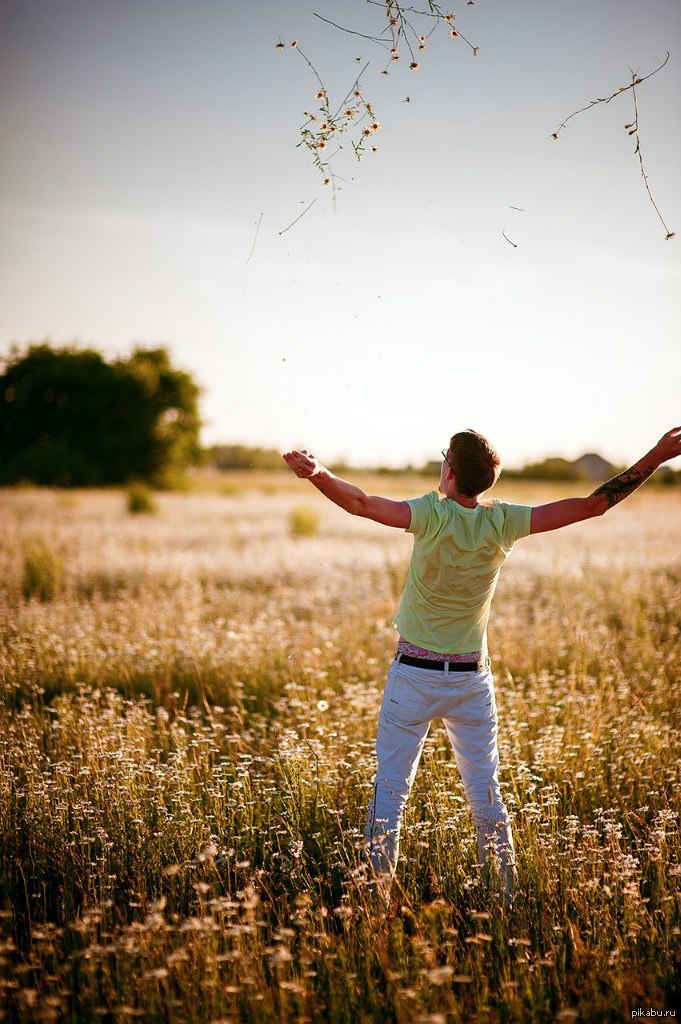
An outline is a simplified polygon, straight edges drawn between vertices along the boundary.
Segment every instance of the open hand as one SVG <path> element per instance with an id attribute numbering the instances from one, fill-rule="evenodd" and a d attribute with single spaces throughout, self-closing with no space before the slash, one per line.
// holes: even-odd
<path id="1" fill-rule="evenodd" d="M 659 441 L 655 447 L 655 451 L 659 457 L 661 463 L 669 460 L 681 455 L 681 426 L 668 431 Z"/>
<path id="2" fill-rule="evenodd" d="M 308 479 L 314 476 L 321 471 L 323 467 L 314 454 L 306 450 L 299 451 L 294 450 L 283 454 L 283 459 L 292 470 L 299 478 Z"/>

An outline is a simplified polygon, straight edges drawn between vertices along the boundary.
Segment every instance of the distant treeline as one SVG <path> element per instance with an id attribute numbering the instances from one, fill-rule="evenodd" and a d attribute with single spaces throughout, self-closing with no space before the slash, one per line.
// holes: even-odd
<path id="1" fill-rule="evenodd" d="M 599 483 L 610 478 L 627 467 L 613 465 L 599 455 L 591 453 L 572 461 L 557 457 L 552 457 L 536 463 L 529 464 L 519 469 L 503 469 L 502 474 L 505 479 L 513 479 L 547 481 L 579 481 Z M 270 448 L 236 445 L 215 445 L 207 450 L 209 462 L 220 471 L 241 470 L 287 470 L 280 451 Z M 357 467 L 345 462 L 336 462 L 328 465 L 332 472 L 339 474 L 366 472 L 388 475 L 411 475 L 438 476 L 442 463 L 431 461 L 419 466 L 410 464 L 400 468 L 380 467 Z M 681 486 L 681 472 L 664 466 L 657 471 L 654 480 L 660 484 Z"/>
<path id="2" fill-rule="evenodd" d="M 208 458 L 213 467 L 224 471 L 249 469 L 258 470 L 289 470 L 283 460 L 281 451 L 271 448 L 252 447 L 244 445 L 232 444 L 234 445 L 215 445 L 207 450 Z M 333 473 L 368 472 L 386 474 L 432 473 L 432 467 L 415 467 L 411 465 L 402 468 L 370 467 L 356 467 L 343 461 L 328 463 L 328 467 Z"/>

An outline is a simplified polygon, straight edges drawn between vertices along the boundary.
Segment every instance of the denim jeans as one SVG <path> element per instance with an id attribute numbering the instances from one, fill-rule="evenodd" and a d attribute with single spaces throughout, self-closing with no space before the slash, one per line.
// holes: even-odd
<path id="1" fill-rule="evenodd" d="M 366 853 L 376 875 L 384 881 L 392 879 L 397 865 L 402 817 L 414 780 L 432 719 L 443 719 L 472 813 L 477 835 L 478 862 L 483 866 L 483 881 L 489 881 L 492 849 L 497 856 L 504 906 L 510 906 L 516 872 L 515 854 L 509 815 L 501 796 L 498 778 L 497 711 L 493 677 L 488 658 L 483 670 L 464 672 L 424 668 L 401 664 L 399 654 L 390 666 L 379 716 L 376 750 L 378 766 L 366 824 Z"/>

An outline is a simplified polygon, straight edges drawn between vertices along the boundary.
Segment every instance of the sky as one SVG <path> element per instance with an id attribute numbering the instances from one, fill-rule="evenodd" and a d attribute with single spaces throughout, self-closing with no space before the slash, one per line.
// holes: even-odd
<path id="1" fill-rule="evenodd" d="M 0 0 L 0 357 L 33 341 L 94 346 L 108 356 L 123 355 L 135 345 L 167 345 L 176 365 L 191 372 L 202 388 L 203 441 L 312 449 L 323 462 L 344 458 L 356 465 L 402 465 L 436 459 L 452 433 L 469 426 L 487 435 L 509 467 L 555 454 L 571 458 L 595 450 L 617 464 L 633 462 L 681 419 L 681 7 L 676 0 L 578 0 L 569 4 L 483 0 L 457 7 L 455 25 L 480 51 L 440 30 L 430 36 L 414 73 L 406 49 L 383 76 L 387 55 L 377 44 L 323 22 L 316 14 L 365 35 L 380 35 L 387 21 L 381 5 L 354 0 L 264 0 L 256 6 L 227 0 Z M 310 59 L 334 105 L 342 101 L 362 67 L 361 89 L 381 127 L 369 139 L 378 149 L 356 161 L 348 138 L 331 160 L 336 188 L 326 184 L 300 140 L 305 111 L 316 111 L 319 83 L 302 55 Z M 550 135 L 570 113 L 657 67 L 670 50 L 668 66 L 638 87 L 639 135 L 649 186 L 666 226 L 680 236 L 669 241 L 647 193 L 626 123 L 633 122 L 632 91 L 577 115 L 554 141 Z"/>

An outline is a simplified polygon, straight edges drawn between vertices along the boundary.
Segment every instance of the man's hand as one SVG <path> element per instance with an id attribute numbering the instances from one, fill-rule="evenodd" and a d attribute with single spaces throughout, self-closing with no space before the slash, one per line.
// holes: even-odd
<path id="1" fill-rule="evenodd" d="M 306 450 L 299 451 L 293 450 L 282 455 L 286 463 L 299 478 L 309 479 L 314 486 L 331 501 L 351 514 L 371 519 L 381 524 L 406 530 L 411 523 L 411 511 L 407 501 L 395 501 L 382 497 L 368 495 L 357 486 L 337 477 L 321 464 L 314 454 Z"/>
<path id="2" fill-rule="evenodd" d="M 654 447 L 653 452 L 658 459 L 660 464 L 681 455 L 681 427 L 676 427 L 667 432 L 658 442 Z"/>
<path id="3" fill-rule="evenodd" d="M 313 453 L 306 450 L 299 451 L 295 450 L 283 454 L 283 458 L 295 474 L 300 478 L 309 479 L 321 472 L 324 468 Z"/>

